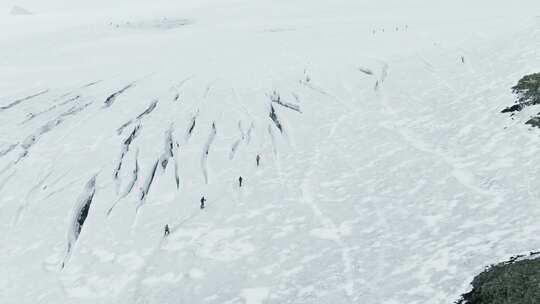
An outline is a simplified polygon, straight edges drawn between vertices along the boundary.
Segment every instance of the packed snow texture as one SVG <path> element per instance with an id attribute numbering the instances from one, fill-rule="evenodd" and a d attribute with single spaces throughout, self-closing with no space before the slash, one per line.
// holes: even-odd
<path id="1" fill-rule="evenodd" d="M 10 11 L 10 14 L 14 16 L 23 15 L 31 15 L 32 13 L 26 9 L 22 7 L 18 6 L 13 6 Z"/>
<path id="2" fill-rule="evenodd" d="M 514 100 L 509 89 L 524 75 L 540 71 L 540 25 L 538 1 L 431 1 L 427 0 L 249 1 L 105 1 L 27 0 L 22 4 L 34 14 L 21 18 L 9 15 L 10 7 L 1 3 L 0 80 L 0 303 L 51 303 L 453 303 L 483 267 L 519 253 L 540 249 L 540 187 L 540 131 L 523 125 L 532 112 L 521 112 L 512 117 L 499 112 Z M 207 198 L 205 210 L 199 208 L 201 196 Z M 164 238 L 164 225 L 169 224 L 170 234 Z"/>

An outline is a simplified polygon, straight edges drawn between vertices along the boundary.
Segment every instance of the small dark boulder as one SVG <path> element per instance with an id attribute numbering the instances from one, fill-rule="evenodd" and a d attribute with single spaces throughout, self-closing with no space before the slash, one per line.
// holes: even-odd
<path id="1" fill-rule="evenodd" d="M 508 107 L 502 110 L 501 113 L 508 113 L 520 111 L 522 110 L 524 106 L 521 104 L 515 104 L 515 105 Z"/>
<path id="2" fill-rule="evenodd" d="M 533 117 L 528 120 L 525 124 L 531 125 L 533 127 L 539 127 L 540 129 L 540 117 L 536 116 L 538 117 Z"/>

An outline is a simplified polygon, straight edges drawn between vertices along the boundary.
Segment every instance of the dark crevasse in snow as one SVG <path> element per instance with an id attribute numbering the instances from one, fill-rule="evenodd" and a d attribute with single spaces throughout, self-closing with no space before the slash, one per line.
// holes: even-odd
<path id="1" fill-rule="evenodd" d="M 116 168 L 115 167 L 114 175 L 114 179 L 118 179 L 120 171 L 121 170 L 124 158 L 129 151 L 130 147 L 130 146 L 139 133 L 140 133 L 141 126 L 140 124 L 136 126 L 135 126 L 131 133 L 130 134 L 123 142 L 120 157 L 120 159 Z"/>
<path id="2" fill-rule="evenodd" d="M 91 196 L 87 198 L 87 200 L 80 211 L 79 215 L 77 219 L 77 235 L 79 235 L 81 231 L 88 214 L 93 197 L 94 194 L 91 195 Z"/>
<path id="3" fill-rule="evenodd" d="M 134 83 L 130 83 L 130 84 L 115 92 L 108 97 L 107 98 L 104 103 L 105 105 L 105 107 L 109 107 L 113 104 L 117 97 L 123 93 L 134 85 Z"/>
<path id="4" fill-rule="evenodd" d="M 267 128 L 269 136 L 270 136 L 272 145 L 272 150 L 274 155 L 276 155 L 278 154 L 276 142 L 275 136 L 273 130 L 272 132 L 272 128 L 271 124 L 268 124 L 268 128 Z"/>
<path id="5" fill-rule="evenodd" d="M 169 129 L 165 132 L 165 151 L 161 158 L 160 162 L 161 162 L 162 169 L 165 170 L 169 162 L 169 159 L 174 157 L 174 150 L 173 131 L 174 127 L 172 124 Z"/>
<path id="6" fill-rule="evenodd" d="M 208 174 L 207 161 L 210 148 L 214 140 L 217 133 L 217 129 L 215 123 L 212 123 L 212 128 L 206 143 L 204 147 L 201 163 L 203 174 L 205 181 L 206 184 L 208 184 Z"/>
<path id="7" fill-rule="evenodd" d="M 149 107 L 139 114 L 136 118 L 136 119 L 140 119 L 145 116 L 150 114 L 157 106 L 158 102 L 158 100 L 154 100 L 149 106 Z"/>
<path id="8" fill-rule="evenodd" d="M 50 90 L 46 89 L 35 94 L 18 99 L 4 106 L 0 106 L 0 109 L 1 111 L 9 109 L 23 102 L 34 98 L 42 95 L 48 93 L 48 91 Z"/>
<path id="9" fill-rule="evenodd" d="M 140 198 L 140 203 L 138 204 L 142 205 L 144 202 L 148 194 L 154 179 L 157 169 L 159 163 L 158 159 L 153 166 L 148 177 L 143 186 L 141 189 Z"/>
<path id="10" fill-rule="evenodd" d="M 38 141 L 45 134 L 50 132 L 65 121 L 67 117 L 76 115 L 84 110 L 90 106 L 94 102 L 87 102 L 89 103 L 73 106 L 61 114 L 56 118 L 43 125 L 36 131 L 32 134 L 27 137 L 20 145 L 23 151 L 20 154 L 17 160 L 14 162 L 17 163 L 22 159 L 28 156 L 29 151 Z"/>
<path id="11" fill-rule="evenodd" d="M 39 116 L 47 113 L 57 108 L 76 101 L 80 99 L 81 95 L 77 95 L 59 103 L 54 104 L 46 109 L 36 113 L 29 113 L 24 121 L 21 122 L 21 124 L 24 124 L 30 121 Z"/>
<path id="12" fill-rule="evenodd" d="M 367 75 L 371 75 L 370 76 L 374 74 L 372 70 L 368 68 L 363 67 L 359 67 L 358 70 L 363 73 Z"/>
<path id="13" fill-rule="evenodd" d="M 274 108 L 271 104 L 270 106 L 270 112 L 269 116 L 281 133 L 283 133 L 283 128 L 281 123 L 278 118 Z"/>
<path id="14" fill-rule="evenodd" d="M 190 138 L 193 132 L 196 125 L 196 121 L 198 113 L 192 117 L 189 125 L 185 135 L 185 142 L 187 142 Z"/>
<path id="15" fill-rule="evenodd" d="M 135 122 L 139 121 L 140 122 L 143 117 L 150 114 L 157 106 L 158 102 L 158 100 L 154 100 L 149 106 L 134 119 L 131 119 L 125 123 L 120 126 L 117 130 L 117 135 L 121 135 L 124 129 L 129 126 Z"/>
<path id="16" fill-rule="evenodd" d="M 178 190 L 180 185 L 179 170 L 179 166 L 177 156 L 178 153 L 174 153 L 179 149 L 180 146 L 178 142 L 174 140 L 174 124 L 171 124 L 165 133 L 164 150 L 163 154 L 160 158 L 160 162 L 163 172 L 165 172 L 169 163 L 172 161 L 174 166 L 174 175 L 176 187 Z"/>
<path id="17" fill-rule="evenodd" d="M 300 106 L 289 102 L 283 101 L 280 95 L 275 90 L 270 96 L 271 102 L 274 103 L 275 103 L 283 107 L 290 109 L 299 113 L 302 113 Z"/>
<path id="18" fill-rule="evenodd" d="M 94 81 L 86 84 L 84 86 L 83 84 L 83 88 L 85 88 L 90 87 L 102 82 L 102 80 L 96 80 L 98 81 Z"/>
<path id="19" fill-rule="evenodd" d="M 179 188 L 180 183 L 179 172 L 179 166 L 175 156 L 174 176 L 175 174 L 175 183 L 178 190 Z"/>
<path id="20" fill-rule="evenodd" d="M 251 122 L 250 126 L 247 131 L 246 134 L 246 142 L 248 145 L 251 141 L 252 135 L 253 129 L 254 131 L 255 126 L 253 122 Z"/>
<path id="21" fill-rule="evenodd" d="M 229 158 L 230 160 L 234 159 L 234 157 L 242 141 L 246 140 L 247 136 L 243 129 L 242 125 L 242 121 L 240 121 L 238 122 L 238 126 L 240 133 L 240 138 L 239 138 L 232 144 L 231 149 L 229 154 Z"/>
<path id="22" fill-rule="evenodd" d="M 229 159 L 232 160 L 233 160 L 237 150 L 238 150 L 239 146 L 242 141 L 242 139 L 238 139 L 232 144 L 231 149 L 229 155 Z"/>
<path id="23" fill-rule="evenodd" d="M 131 175 L 131 178 L 128 183 L 125 189 L 118 199 L 112 205 L 107 212 L 107 217 L 111 214 L 113 210 L 120 201 L 131 193 L 135 186 L 138 180 L 139 171 L 138 156 L 139 153 L 137 149 L 134 164 L 134 168 Z"/>
<path id="24" fill-rule="evenodd" d="M 63 269 L 69 260 L 73 251 L 73 248 L 79 237 L 82 230 L 84 224 L 87 218 L 95 195 L 96 185 L 96 175 L 87 182 L 73 210 L 72 216 L 69 224 L 67 236 L 67 245 L 66 254 L 62 264 Z"/>

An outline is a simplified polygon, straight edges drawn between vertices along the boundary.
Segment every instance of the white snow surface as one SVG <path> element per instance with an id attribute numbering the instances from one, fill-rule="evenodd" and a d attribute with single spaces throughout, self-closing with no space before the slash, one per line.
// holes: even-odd
<path id="1" fill-rule="evenodd" d="M 319 0 L 109 1 L 23 0 L 16 3 L 34 13 L 21 19 L 8 13 L 14 3 L 0 3 L 0 74 L 0 303 L 451 303 L 467 290 L 472 277 L 486 266 L 516 254 L 540 249 L 540 132 L 523 124 L 538 108 L 510 117 L 499 112 L 514 101 L 509 88 L 525 74 L 540 71 L 540 1 Z M 66 248 L 81 199 L 88 196 L 86 186 L 95 177 L 96 186 L 89 213 L 66 261 Z M 278 122 L 269 117 L 274 90 L 285 105 L 297 105 L 302 112 L 272 102 Z M 201 195 L 206 197 L 206 209 L 199 209 Z M 164 238 L 164 225 L 169 224 L 171 233 Z M 261 166 L 256 167 L 255 155 L 261 155 Z M 238 187 L 238 176 L 244 177 L 242 189 Z"/>
<path id="2" fill-rule="evenodd" d="M 17 6 L 13 6 L 10 12 L 11 15 L 30 15 L 33 14 L 24 8 Z"/>

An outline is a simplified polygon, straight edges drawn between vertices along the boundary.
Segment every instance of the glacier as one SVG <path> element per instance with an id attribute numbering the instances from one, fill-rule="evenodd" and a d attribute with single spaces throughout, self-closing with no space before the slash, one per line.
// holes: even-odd
<path id="1" fill-rule="evenodd" d="M 540 248 L 540 189 L 540 131 L 524 124 L 538 105 L 512 116 L 499 113 L 515 99 L 510 89 L 523 75 L 540 71 L 540 4 L 536 1 L 498 1 L 298 0 L 106 1 L 28 0 L 21 3 L 32 15 L 11 14 L 11 3 L 0 2 L 0 286 L 0 303 L 385 303 L 451 303 L 469 289 L 472 278 L 487 265 Z M 198 204 L 203 195 L 207 200 L 203 211 Z M 164 225 L 170 226 L 170 234 L 164 238 Z"/>

